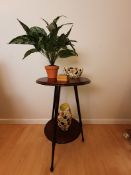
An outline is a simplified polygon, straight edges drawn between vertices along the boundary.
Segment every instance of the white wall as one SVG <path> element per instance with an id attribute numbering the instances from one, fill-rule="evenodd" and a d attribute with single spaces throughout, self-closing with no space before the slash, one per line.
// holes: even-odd
<path id="1" fill-rule="evenodd" d="M 131 9 L 131 0 L 65 0 L 21 0 L 23 1 L 17 0 L 1 0 L 0 11 L 0 94 L 0 118 L 3 119 L 45 119 L 50 118 L 52 104 L 53 88 L 39 85 L 35 83 L 36 79 L 40 77 L 47 76 L 43 70 L 44 65 L 48 64 L 47 60 L 39 54 L 34 54 L 23 61 L 21 58 L 25 52 L 30 47 L 17 45 L 8 45 L 7 43 L 15 36 L 23 34 L 23 30 L 16 20 L 18 18 L 30 26 L 38 25 L 39 26 L 45 26 L 40 17 L 50 20 L 59 15 L 63 15 L 68 16 L 67 22 L 74 22 L 74 27 L 70 36 L 78 41 L 76 47 L 79 54 L 79 58 L 69 58 L 66 60 L 58 60 L 56 64 L 61 66 L 68 65 L 76 65 L 84 68 L 84 75 L 88 77 L 92 80 L 92 83 L 88 86 L 79 87 L 79 92 L 81 105 L 82 117 L 88 119 L 99 119 L 117 121 L 120 119 L 131 119 Z M 75 115 L 76 106 L 75 105 L 73 90 L 69 87 L 62 89 L 61 102 L 69 102 Z M 63 18 L 60 22 L 64 22 Z"/>

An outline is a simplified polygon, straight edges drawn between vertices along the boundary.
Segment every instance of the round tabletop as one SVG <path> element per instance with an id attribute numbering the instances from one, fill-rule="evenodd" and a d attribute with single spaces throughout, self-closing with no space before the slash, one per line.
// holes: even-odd
<path id="1" fill-rule="evenodd" d="M 72 119 L 71 124 L 68 130 L 69 131 L 62 131 L 58 126 L 57 124 L 56 133 L 56 143 L 61 144 L 63 144 L 71 142 L 78 138 L 78 135 L 79 137 L 81 131 L 81 127 L 78 121 L 73 118 Z M 44 129 L 44 132 L 47 138 L 51 141 L 52 141 L 52 139 L 54 131 L 53 128 L 55 127 L 53 127 L 55 123 L 54 124 L 54 120 L 49 120 Z"/>
<path id="2" fill-rule="evenodd" d="M 57 81 L 57 79 L 49 79 L 46 77 L 41 77 L 43 78 L 38 78 L 40 79 L 36 80 L 36 83 L 43 85 L 52 86 L 72 86 L 85 85 L 90 83 L 91 81 L 87 78 L 82 77 L 74 79 L 70 79 L 67 81 Z"/>

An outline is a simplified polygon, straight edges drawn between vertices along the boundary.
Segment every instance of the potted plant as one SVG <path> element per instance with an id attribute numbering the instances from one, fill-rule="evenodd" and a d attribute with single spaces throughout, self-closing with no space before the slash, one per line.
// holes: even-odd
<path id="1" fill-rule="evenodd" d="M 71 40 L 69 39 L 69 35 L 72 29 L 73 24 L 71 23 L 66 23 L 58 26 L 57 24 L 58 20 L 63 16 L 58 16 L 50 23 L 49 24 L 46 20 L 42 19 L 46 24 L 46 28 L 48 29 L 47 33 L 46 30 L 40 27 L 35 26 L 30 28 L 18 19 L 19 22 L 23 28 L 25 30 L 26 34 L 19 36 L 18 36 L 10 41 L 9 44 L 26 44 L 31 45 L 34 47 L 33 48 L 27 51 L 24 55 L 23 59 L 30 55 L 31 54 L 37 52 L 39 52 L 47 58 L 49 62 L 49 65 L 44 67 L 47 70 L 48 78 L 56 78 L 58 69 L 60 67 L 55 65 L 55 60 L 56 62 L 57 58 L 66 58 L 72 56 L 76 56 L 78 55 L 74 47 L 74 44 L 72 43 L 76 42 L 75 40 Z M 72 25 L 70 29 L 67 32 L 67 33 L 58 34 L 59 30 L 66 25 Z M 52 75 L 52 69 L 54 73 Z"/>

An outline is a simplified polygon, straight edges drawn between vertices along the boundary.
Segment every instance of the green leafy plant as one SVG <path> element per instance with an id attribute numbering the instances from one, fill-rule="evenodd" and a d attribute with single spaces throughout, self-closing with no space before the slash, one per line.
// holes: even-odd
<path id="1" fill-rule="evenodd" d="M 72 56 L 76 56 L 78 55 L 74 47 L 74 44 L 72 43 L 76 42 L 75 40 L 71 40 L 69 39 L 69 35 L 72 29 L 73 25 L 73 23 L 66 23 L 58 26 L 57 24 L 58 20 L 63 16 L 58 16 L 50 23 L 48 23 L 45 19 L 41 19 L 46 23 L 46 28 L 48 29 L 47 33 L 46 30 L 40 27 L 35 26 L 30 28 L 18 19 L 19 22 L 25 31 L 27 33 L 24 35 L 18 36 L 10 41 L 9 44 L 23 44 L 32 45 L 33 47 L 33 48 L 27 51 L 24 56 L 23 59 L 30 55 L 31 54 L 37 52 L 39 52 L 46 57 L 49 61 L 50 65 L 54 65 L 57 58 L 66 58 Z M 58 33 L 61 28 L 66 25 L 72 25 L 66 34 L 63 33 L 59 35 Z"/>

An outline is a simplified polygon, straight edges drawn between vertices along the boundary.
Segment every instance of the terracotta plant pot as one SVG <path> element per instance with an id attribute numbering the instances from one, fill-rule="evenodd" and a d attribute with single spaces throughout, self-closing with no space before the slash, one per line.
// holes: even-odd
<path id="1" fill-rule="evenodd" d="M 52 78 L 53 79 L 57 78 L 57 74 L 59 67 L 60 66 L 52 65 L 54 66 L 48 65 L 50 66 L 45 66 L 46 71 L 48 76 L 48 78 Z"/>

